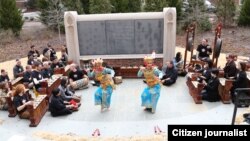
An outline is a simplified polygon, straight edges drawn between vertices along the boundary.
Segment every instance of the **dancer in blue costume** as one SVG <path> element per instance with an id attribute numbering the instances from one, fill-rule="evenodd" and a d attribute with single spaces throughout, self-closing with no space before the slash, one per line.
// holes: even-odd
<path id="1" fill-rule="evenodd" d="M 148 86 L 146 87 L 141 95 L 142 104 L 141 105 L 146 108 L 144 109 L 153 113 L 155 113 L 158 100 L 160 96 L 160 92 L 161 88 L 160 79 L 162 76 L 163 75 L 161 71 L 157 69 L 158 68 L 153 65 L 154 58 L 152 57 L 147 57 L 147 55 L 144 59 L 144 65 L 145 63 L 146 67 L 141 67 L 137 74 L 139 78 L 140 77 L 143 75 L 145 76 L 146 82 Z"/>
<path id="2" fill-rule="evenodd" d="M 97 89 L 94 96 L 95 100 L 95 105 L 101 105 L 101 113 L 106 107 L 109 111 L 110 106 L 112 93 L 115 86 L 114 84 L 111 76 L 114 76 L 114 72 L 112 69 L 106 68 L 105 68 L 102 66 L 103 60 L 99 58 L 92 61 L 93 67 L 93 71 L 91 72 L 89 72 L 89 76 L 92 77 L 94 77 L 95 80 L 100 82 L 100 86 Z"/>

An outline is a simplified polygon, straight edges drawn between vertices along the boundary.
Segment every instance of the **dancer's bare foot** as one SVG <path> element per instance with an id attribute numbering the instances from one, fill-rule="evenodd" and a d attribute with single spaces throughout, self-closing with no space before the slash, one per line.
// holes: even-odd
<path id="1" fill-rule="evenodd" d="M 101 112 L 105 111 L 104 110 L 104 107 L 101 107 Z"/>

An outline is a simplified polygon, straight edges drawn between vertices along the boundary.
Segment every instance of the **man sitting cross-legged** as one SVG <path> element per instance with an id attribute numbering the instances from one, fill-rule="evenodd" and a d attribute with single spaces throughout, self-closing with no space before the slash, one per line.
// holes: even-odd
<path id="1" fill-rule="evenodd" d="M 50 110 L 52 116 L 54 117 L 58 116 L 71 114 L 73 111 L 77 111 L 79 105 L 75 103 L 76 104 L 68 102 L 63 100 L 63 98 L 61 96 L 60 90 L 61 89 L 57 88 L 52 91 L 52 96 L 50 100 L 49 106 L 49 110 Z"/>
<path id="2" fill-rule="evenodd" d="M 79 89 L 83 89 L 88 88 L 88 85 L 89 79 L 87 75 L 87 73 L 85 70 L 84 72 L 78 68 L 77 69 L 76 64 L 71 64 L 70 66 L 70 70 L 69 77 L 71 89 L 72 87 L 75 90 Z"/>

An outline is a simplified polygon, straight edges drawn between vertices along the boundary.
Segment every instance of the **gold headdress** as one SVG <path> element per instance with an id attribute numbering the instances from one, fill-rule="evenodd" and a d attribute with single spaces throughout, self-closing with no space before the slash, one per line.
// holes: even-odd
<path id="1" fill-rule="evenodd" d="M 92 63 L 94 67 L 101 67 L 103 62 L 104 61 L 100 58 L 96 58 L 98 59 L 94 59 L 92 62 Z"/>
<path id="2" fill-rule="evenodd" d="M 155 59 L 151 56 L 145 56 L 144 59 L 144 63 L 147 64 L 153 64 L 154 60 Z"/>

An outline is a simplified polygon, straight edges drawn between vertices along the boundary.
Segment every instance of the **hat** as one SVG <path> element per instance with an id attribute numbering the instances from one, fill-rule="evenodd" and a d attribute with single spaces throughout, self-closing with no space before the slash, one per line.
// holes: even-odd
<path id="1" fill-rule="evenodd" d="M 94 59 L 92 62 L 93 66 L 99 67 L 102 66 L 103 60 L 100 58 L 96 58 L 98 59 Z"/>

